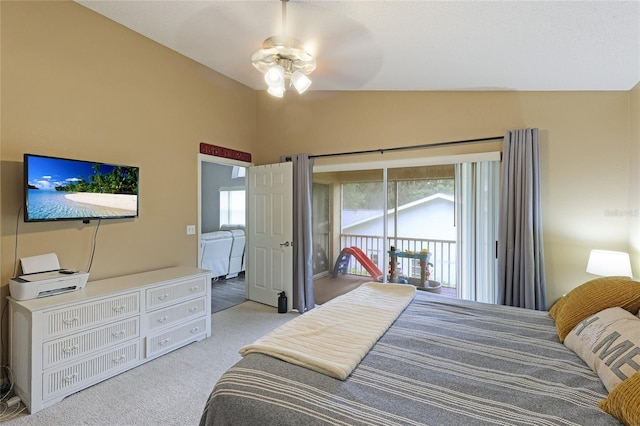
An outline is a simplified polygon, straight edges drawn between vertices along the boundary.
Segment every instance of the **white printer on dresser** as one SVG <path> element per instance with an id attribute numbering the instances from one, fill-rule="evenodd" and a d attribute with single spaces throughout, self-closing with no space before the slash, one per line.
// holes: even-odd
<path id="1" fill-rule="evenodd" d="M 22 258 L 21 263 L 23 275 L 10 278 L 10 291 L 11 297 L 17 300 L 25 300 L 54 295 L 82 289 L 87 283 L 89 276 L 89 272 L 78 271 L 61 268 L 56 254 L 50 253 L 44 255 Z"/>

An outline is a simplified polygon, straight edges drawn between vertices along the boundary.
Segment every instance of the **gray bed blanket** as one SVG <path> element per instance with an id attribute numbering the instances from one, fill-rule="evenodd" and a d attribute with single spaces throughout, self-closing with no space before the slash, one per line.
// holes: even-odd
<path id="1" fill-rule="evenodd" d="M 597 405 L 607 394 L 600 380 L 581 359 L 559 342 L 553 320 L 544 312 L 464 301 L 419 291 L 412 302 L 374 346 L 348 378 L 343 381 L 261 354 L 249 354 L 225 373 L 215 386 L 203 411 L 200 425 L 449 425 L 620 425 L 617 420 L 600 410 Z"/>

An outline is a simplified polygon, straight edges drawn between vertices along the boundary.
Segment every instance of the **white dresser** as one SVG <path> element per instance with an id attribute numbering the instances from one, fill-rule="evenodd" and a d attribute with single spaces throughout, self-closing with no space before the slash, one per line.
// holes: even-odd
<path id="1" fill-rule="evenodd" d="M 61 400 L 69 395 L 192 342 L 211 336 L 211 271 L 187 267 L 176 267 L 97 281 L 89 281 L 83 290 L 50 297 L 21 301 L 9 298 L 10 337 L 9 362 L 14 376 L 15 390 L 32 414 Z"/>

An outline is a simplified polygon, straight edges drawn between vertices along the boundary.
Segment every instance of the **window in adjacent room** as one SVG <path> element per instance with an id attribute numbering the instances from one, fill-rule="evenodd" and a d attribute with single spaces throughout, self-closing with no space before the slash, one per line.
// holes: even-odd
<path id="1" fill-rule="evenodd" d="M 219 197 L 220 203 L 220 226 L 227 224 L 241 225 L 245 225 L 245 220 L 246 198 L 245 189 L 233 188 L 221 188 Z"/>

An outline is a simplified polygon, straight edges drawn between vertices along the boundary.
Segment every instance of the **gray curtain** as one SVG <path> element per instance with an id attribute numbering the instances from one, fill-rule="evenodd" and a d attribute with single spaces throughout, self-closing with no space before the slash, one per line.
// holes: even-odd
<path id="1" fill-rule="evenodd" d="M 545 279 L 540 198 L 539 155 L 539 129 L 521 129 L 507 132 L 504 138 L 500 199 L 499 204 L 498 265 L 498 304 L 546 311 L 546 284 Z"/>
<path id="2" fill-rule="evenodd" d="M 298 154 L 290 157 L 293 164 L 293 204 L 294 208 L 293 231 L 293 298 L 292 302 L 293 308 L 302 313 L 315 307 L 315 303 L 313 291 L 313 253 L 312 230 L 312 207 L 313 159 L 309 158 L 308 154 Z"/>

